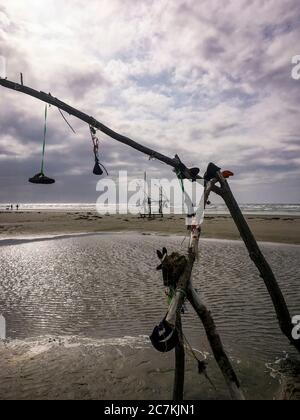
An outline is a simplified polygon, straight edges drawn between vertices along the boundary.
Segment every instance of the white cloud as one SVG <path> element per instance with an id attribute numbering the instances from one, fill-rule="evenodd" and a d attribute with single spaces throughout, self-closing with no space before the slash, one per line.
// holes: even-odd
<path id="1" fill-rule="evenodd" d="M 260 182 L 265 164 L 270 188 L 277 194 L 278 184 L 274 180 L 280 167 L 282 178 L 295 177 L 299 155 L 299 121 L 298 114 L 300 95 L 299 84 L 291 79 L 291 57 L 300 52 L 296 50 L 300 35 L 300 12 L 297 0 L 236 1 L 206 0 L 202 1 L 186 0 L 172 2 L 165 0 L 148 1 L 122 0 L 71 0 L 61 1 L 11 0 L 7 2 L 0 1 L 0 53 L 8 58 L 8 78 L 18 79 L 20 70 L 24 73 L 25 82 L 41 90 L 49 91 L 54 95 L 93 115 L 106 124 L 119 131 L 171 155 L 178 151 L 189 161 L 202 167 L 211 160 L 238 169 L 240 178 L 246 183 Z M 0 94 L 0 109 L 5 107 L 7 115 L 21 115 L 24 122 L 36 124 L 43 106 L 36 101 L 1 89 Z M 80 122 L 72 121 L 79 132 L 79 136 L 72 136 L 56 116 L 51 120 L 66 143 L 72 142 L 73 151 L 84 146 L 85 131 Z M 7 125 L 2 121 L 0 144 L 5 144 L 7 137 Z M 15 141 L 22 147 L 22 135 L 16 132 Z M 59 150 L 61 154 L 69 154 L 66 147 Z M 287 153 L 280 160 L 281 150 Z M 56 141 L 52 148 L 60 147 Z"/>

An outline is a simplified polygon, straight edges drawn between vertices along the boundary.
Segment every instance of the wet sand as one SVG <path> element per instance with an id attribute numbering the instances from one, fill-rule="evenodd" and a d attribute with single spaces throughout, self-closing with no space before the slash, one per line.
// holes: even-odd
<path id="1" fill-rule="evenodd" d="M 147 337 L 127 337 L 120 339 L 113 339 L 99 340 L 76 337 L 44 337 L 20 341 L 15 341 L 4 343 L 0 341 L 0 352 L 1 356 L 0 365 L 1 372 L 0 399 L 11 400 L 15 399 L 26 400 L 166 400 L 171 400 L 174 372 L 173 355 L 163 354 L 157 354 L 149 346 Z M 195 363 L 187 358 L 187 371 L 185 399 L 203 399 L 208 400 L 229 399 L 228 393 L 224 387 L 222 378 L 215 365 L 211 368 L 216 376 L 214 380 L 219 389 L 215 391 L 205 378 L 198 375 Z M 201 387 L 201 394 L 197 386 Z"/>
<path id="2" fill-rule="evenodd" d="M 56 235 L 80 233 L 109 232 L 120 232 L 125 231 L 130 232 L 171 234 L 186 235 L 185 217 L 168 215 L 162 219 L 158 218 L 152 220 L 142 219 L 137 216 L 127 215 L 100 215 L 95 212 L 20 212 L 0 212 L 0 239 L 24 236 L 35 236 Z M 280 216 L 253 215 L 245 217 L 258 241 L 283 243 L 300 244 L 300 216 Z M 230 216 L 224 215 L 207 215 L 203 229 L 203 238 L 239 240 L 240 235 Z"/>
<path id="3" fill-rule="evenodd" d="M 171 400 L 174 376 L 174 354 L 157 354 L 149 345 L 147 337 L 127 337 L 120 339 L 94 339 L 78 337 L 43 336 L 22 341 L 0 342 L 0 379 L 0 400 L 142 400 Z M 208 372 L 216 388 L 211 385 L 204 376 L 197 373 L 197 365 L 191 357 L 186 356 L 185 400 L 229 400 L 230 397 L 218 368 L 211 355 L 206 355 L 209 366 Z M 270 400 L 274 397 L 279 399 L 290 398 L 291 383 L 285 382 L 281 387 L 277 379 L 270 377 L 266 391 L 265 378 L 269 373 L 265 372 L 260 364 L 256 369 L 251 368 L 252 377 L 252 387 L 256 386 L 256 392 L 245 387 L 244 391 L 248 399 Z M 234 360 L 237 373 L 243 378 L 245 369 L 250 375 L 249 368 L 246 363 Z M 292 399 L 300 395 L 293 392 Z"/>

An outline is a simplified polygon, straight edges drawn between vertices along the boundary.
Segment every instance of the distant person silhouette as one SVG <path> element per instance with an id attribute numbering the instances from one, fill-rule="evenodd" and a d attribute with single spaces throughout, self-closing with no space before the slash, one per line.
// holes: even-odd
<path id="1" fill-rule="evenodd" d="M 19 204 L 16 205 L 16 209 L 18 212 L 19 208 Z"/>

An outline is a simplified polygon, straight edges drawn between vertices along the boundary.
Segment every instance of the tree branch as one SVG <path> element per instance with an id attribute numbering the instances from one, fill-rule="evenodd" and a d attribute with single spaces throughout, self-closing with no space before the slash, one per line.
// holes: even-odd
<path id="1" fill-rule="evenodd" d="M 201 301 L 199 296 L 190 283 L 188 291 L 188 299 L 201 320 L 204 326 L 206 333 L 209 342 L 215 358 L 223 375 L 229 389 L 232 399 L 237 400 L 245 400 L 245 397 L 241 388 L 239 381 L 231 363 L 225 351 L 220 337 L 217 331 L 215 323 L 211 313 Z"/>

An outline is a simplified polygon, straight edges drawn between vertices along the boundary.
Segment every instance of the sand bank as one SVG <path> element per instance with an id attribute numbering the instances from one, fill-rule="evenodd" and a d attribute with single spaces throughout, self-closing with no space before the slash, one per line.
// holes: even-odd
<path id="1" fill-rule="evenodd" d="M 173 234 L 186 235 L 185 217 L 175 216 L 165 216 L 163 220 L 158 218 L 154 220 L 142 219 L 137 216 L 125 215 L 101 215 L 91 212 L 4 212 L 0 213 L 0 239 L 24 236 L 37 236 L 63 234 L 124 231 L 135 232 Z M 300 244 L 300 216 L 281 216 L 251 215 L 246 218 L 258 241 Z M 207 215 L 203 230 L 203 238 L 240 240 L 240 235 L 230 216 L 224 215 Z"/>

